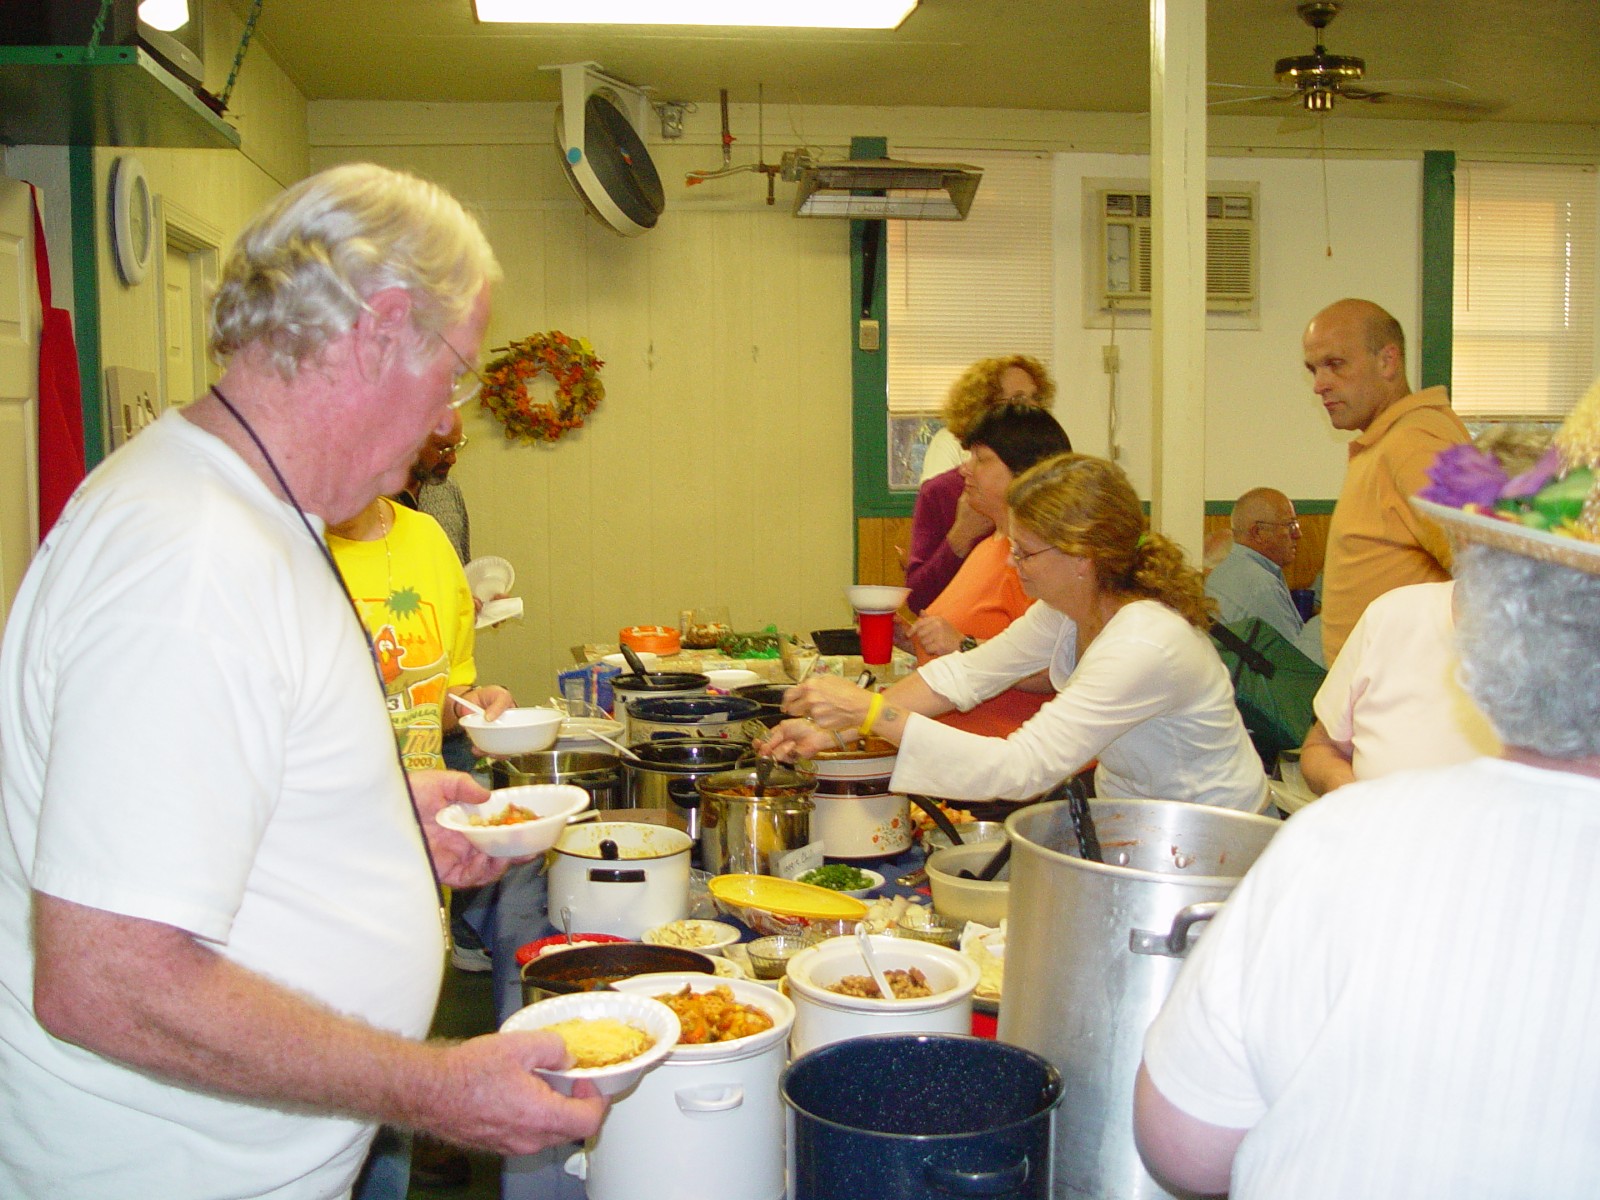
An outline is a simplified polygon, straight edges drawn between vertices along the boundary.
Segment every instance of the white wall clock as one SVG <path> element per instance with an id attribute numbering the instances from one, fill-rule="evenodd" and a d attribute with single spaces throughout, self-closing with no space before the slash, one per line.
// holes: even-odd
<path id="1" fill-rule="evenodd" d="M 142 164 L 133 155 L 123 155 L 114 162 L 111 173 L 109 221 L 113 254 L 119 274 L 126 285 L 133 286 L 141 282 L 145 275 L 151 258 L 154 227 L 150 190 Z"/>

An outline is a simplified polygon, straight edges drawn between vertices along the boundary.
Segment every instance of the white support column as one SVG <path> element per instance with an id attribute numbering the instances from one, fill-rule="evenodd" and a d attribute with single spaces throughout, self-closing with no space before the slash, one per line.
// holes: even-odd
<path id="1" fill-rule="evenodd" d="M 1182 544 L 1195 566 L 1201 562 L 1203 546 L 1205 445 L 1205 368 L 1206 0 L 1151 0 L 1151 120 L 1154 271 L 1152 323 L 1153 479 L 1152 526 Z"/>

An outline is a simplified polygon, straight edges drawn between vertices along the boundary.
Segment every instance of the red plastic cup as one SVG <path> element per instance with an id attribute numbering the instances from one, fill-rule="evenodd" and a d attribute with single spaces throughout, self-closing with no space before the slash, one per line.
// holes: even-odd
<path id="1" fill-rule="evenodd" d="M 895 624 L 894 612 L 874 613 L 859 612 L 857 616 L 863 662 L 868 665 L 884 665 L 891 662 Z"/>

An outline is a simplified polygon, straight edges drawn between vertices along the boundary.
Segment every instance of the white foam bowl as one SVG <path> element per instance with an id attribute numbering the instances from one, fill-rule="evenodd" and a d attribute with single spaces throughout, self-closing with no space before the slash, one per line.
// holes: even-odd
<path id="1" fill-rule="evenodd" d="M 740 940 L 741 933 L 734 925 L 707 919 L 685 918 L 647 929 L 642 934 L 640 940 L 649 944 L 683 947 L 713 956 L 719 956 L 726 947 Z"/>
<path id="2" fill-rule="evenodd" d="M 556 741 L 567 714 L 551 707 L 523 707 L 509 709 L 492 722 L 473 713 L 463 714 L 459 720 L 460 726 L 466 730 L 474 747 L 482 754 L 505 756 L 529 753 L 548 749 Z"/>
<path id="3" fill-rule="evenodd" d="M 500 1027 L 501 1032 L 534 1031 L 566 1020 L 612 1018 L 646 1032 L 653 1040 L 653 1045 L 635 1058 L 605 1067 L 563 1069 L 533 1068 L 560 1094 L 571 1096 L 576 1083 L 584 1079 L 594 1084 L 601 1095 L 612 1096 L 631 1088 L 647 1071 L 665 1058 L 677 1044 L 681 1032 L 678 1020 L 672 1009 L 652 998 L 615 991 L 597 991 L 558 996 L 542 1000 L 511 1015 Z"/>
<path id="4" fill-rule="evenodd" d="M 471 560 L 464 568 L 472 594 L 485 604 L 497 596 L 509 596 L 515 581 L 515 573 L 512 564 L 501 556 L 481 556 Z"/>
<path id="5" fill-rule="evenodd" d="M 561 724 L 559 730 L 559 744 L 566 746 L 583 745 L 609 752 L 611 747 L 606 746 L 599 735 L 613 739 L 619 739 L 623 731 L 622 723 L 609 718 L 585 717 L 568 717 Z"/>
<path id="6" fill-rule="evenodd" d="M 491 857 L 519 858 L 539 854 L 554 846 L 571 818 L 585 809 L 592 798 L 585 789 L 570 784 L 537 784 L 496 790 L 483 804 L 453 804 L 442 809 L 434 819 L 439 826 L 462 834 L 475 847 Z M 536 819 L 505 825 L 472 824 L 472 817 L 484 819 L 500 815 L 511 803 L 539 814 Z"/>
<path id="7" fill-rule="evenodd" d="M 731 692 L 736 688 L 763 683 L 763 678 L 757 672 L 746 669 L 727 668 L 706 670 L 702 672 L 708 680 L 711 688 L 724 692 Z"/>
<path id="8" fill-rule="evenodd" d="M 849 602 L 856 612 L 873 613 L 893 612 L 898 610 L 905 602 L 910 593 L 910 588 L 884 585 L 854 585 L 846 589 Z"/>

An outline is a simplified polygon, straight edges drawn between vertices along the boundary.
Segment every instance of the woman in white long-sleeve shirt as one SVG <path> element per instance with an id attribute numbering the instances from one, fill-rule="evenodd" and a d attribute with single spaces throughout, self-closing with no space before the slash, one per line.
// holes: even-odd
<path id="1" fill-rule="evenodd" d="M 1095 790 L 1099 796 L 1163 798 L 1259 812 L 1268 800 L 1264 773 L 1235 707 L 1231 682 L 1205 631 L 1209 619 L 1202 579 L 1168 538 L 1145 530 L 1143 513 L 1130 481 L 1117 465 L 1087 455 L 1065 454 L 1039 464 L 1017 479 L 1008 492 L 1009 531 L 1019 578 L 1036 603 L 1002 634 L 974 650 L 934 660 L 878 695 L 834 677 L 813 678 L 787 693 L 784 709 L 800 718 L 779 724 L 765 750 L 784 758 L 805 755 L 871 732 L 900 746 L 891 785 L 894 790 L 962 799 L 1030 799 L 1098 759 Z M 1020 729 L 1003 739 L 962 732 L 930 719 L 953 709 L 965 710 L 1042 671 L 1059 693 Z"/>

